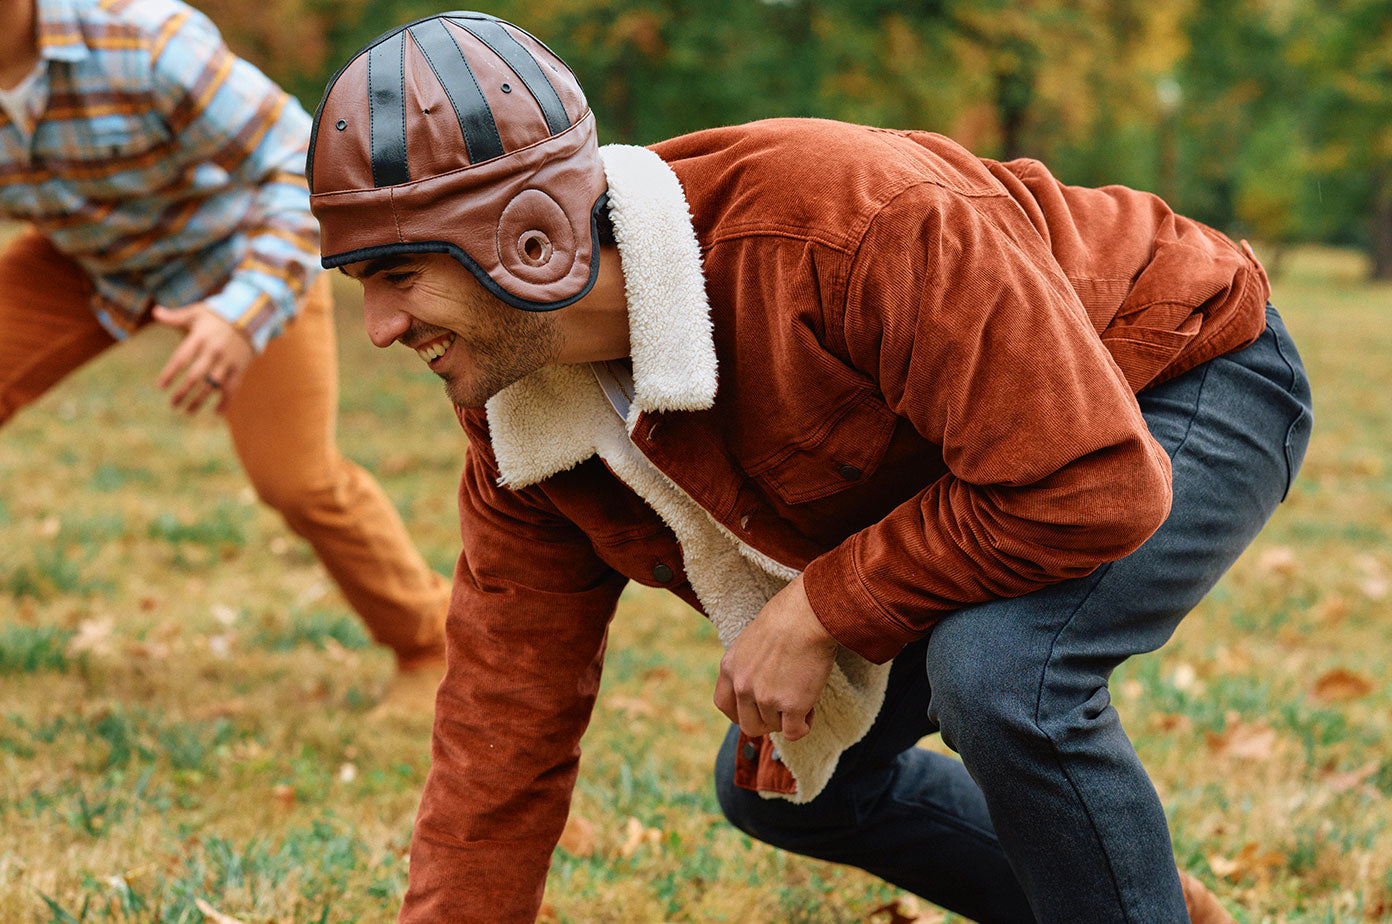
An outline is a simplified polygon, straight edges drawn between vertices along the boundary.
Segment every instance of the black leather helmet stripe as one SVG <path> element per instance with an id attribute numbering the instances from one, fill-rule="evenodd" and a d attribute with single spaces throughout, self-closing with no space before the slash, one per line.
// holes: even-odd
<path id="1" fill-rule="evenodd" d="M 437 18 L 411 27 L 409 31 L 448 97 L 461 127 L 470 163 L 476 164 L 505 154 L 494 116 L 462 51 L 442 20 Z"/>
<path id="2" fill-rule="evenodd" d="M 407 161 L 404 92 L 404 33 L 398 33 L 370 50 L 368 61 L 368 79 L 370 102 L 371 163 L 374 185 L 380 187 L 410 182 L 409 166 Z"/>
<path id="3" fill-rule="evenodd" d="M 470 19 L 452 20 L 450 20 L 470 32 L 501 58 L 517 74 L 541 108 L 549 129 L 553 135 L 558 134 L 571 126 L 571 122 L 555 89 L 530 51 L 523 46 L 496 20 Z"/>

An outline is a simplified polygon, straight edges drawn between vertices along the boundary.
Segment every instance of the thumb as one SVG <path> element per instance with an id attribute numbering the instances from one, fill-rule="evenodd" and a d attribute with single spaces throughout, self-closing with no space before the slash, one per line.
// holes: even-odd
<path id="1" fill-rule="evenodd" d="M 172 309 L 161 305 L 157 305 L 153 308 L 151 316 L 158 322 L 172 327 L 187 330 L 192 324 L 197 310 L 192 306 Z"/>

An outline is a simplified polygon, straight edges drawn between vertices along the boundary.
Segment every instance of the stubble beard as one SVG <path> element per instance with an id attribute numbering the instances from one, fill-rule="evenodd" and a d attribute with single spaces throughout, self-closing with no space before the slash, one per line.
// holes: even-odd
<path id="1" fill-rule="evenodd" d="M 487 329 L 457 335 L 469 352 L 475 372 L 469 376 L 450 376 L 445 379 L 446 394 L 454 405 L 466 408 L 479 408 L 495 395 L 538 369 L 555 361 L 560 352 L 562 339 L 556 319 L 548 314 L 503 307 L 504 313 Z"/>

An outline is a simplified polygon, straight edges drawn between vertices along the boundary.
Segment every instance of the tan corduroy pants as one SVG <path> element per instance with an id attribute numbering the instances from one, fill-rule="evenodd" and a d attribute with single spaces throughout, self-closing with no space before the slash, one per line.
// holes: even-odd
<path id="1" fill-rule="evenodd" d="M 448 605 L 449 581 L 429 568 L 410 541 L 399 516 L 371 475 L 339 454 L 335 438 L 338 389 L 335 337 L 329 281 L 325 274 L 313 284 L 298 318 L 253 361 L 224 416 L 241 463 L 261 499 L 280 512 L 292 529 L 307 540 L 377 641 L 395 651 L 400 666 L 408 669 L 443 655 L 443 624 Z M 72 371 L 116 342 L 88 308 L 93 286 L 83 270 L 35 231 L 26 231 L 0 250 L 0 425 Z"/>

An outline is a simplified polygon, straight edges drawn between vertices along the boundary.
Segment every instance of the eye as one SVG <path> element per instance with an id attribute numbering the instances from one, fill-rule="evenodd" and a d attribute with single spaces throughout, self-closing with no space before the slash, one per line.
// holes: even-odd
<path id="1" fill-rule="evenodd" d="M 383 274 L 381 278 L 390 285 L 399 286 L 413 278 L 416 274 L 411 271 L 397 271 Z"/>

